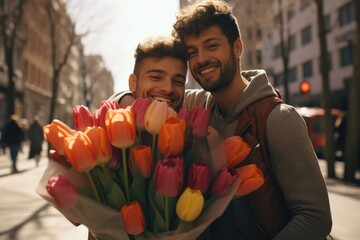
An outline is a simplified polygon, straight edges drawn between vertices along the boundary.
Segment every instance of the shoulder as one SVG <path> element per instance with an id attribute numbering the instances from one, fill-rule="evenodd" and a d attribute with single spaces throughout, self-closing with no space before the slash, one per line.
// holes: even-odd
<path id="1" fill-rule="evenodd" d="M 191 109 L 194 106 L 201 106 L 209 108 L 213 101 L 210 93 L 202 89 L 186 89 L 185 92 L 184 98 L 184 102 L 183 107 L 187 109 Z"/>

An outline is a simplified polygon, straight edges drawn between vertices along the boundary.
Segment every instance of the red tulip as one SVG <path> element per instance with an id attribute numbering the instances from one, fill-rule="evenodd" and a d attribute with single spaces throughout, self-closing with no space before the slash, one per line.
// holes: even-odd
<path id="1" fill-rule="evenodd" d="M 190 188 L 195 190 L 199 190 L 203 193 L 205 193 L 209 187 L 210 183 L 211 175 L 211 171 L 210 167 L 204 164 L 195 163 L 190 166 L 188 178 L 187 183 L 187 187 L 191 187 Z"/>
<path id="2" fill-rule="evenodd" d="M 148 146 L 141 145 L 134 148 L 132 148 L 131 152 L 132 154 L 134 163 L 144 178 L 148 178 L 152 176 L 151 175 L 153 171 L 154 166 L 151 148 Z M 131 164 L 129 164 L 130 168 Z"/>
<path id="3" fill-rule="evenodd" d="M 144 130 L 145 129 L 144 122 L 144 118 L 146 111 L 150 105 L 151 104 L 151 100 L 147 98 L 142 98 L 140 97 L 135 100 L 131 107 L 135 114 L 136 124 L 136 129 L 140 131 Z"/>
<path id="4" fill-rule="evenodd" d="M 165 102 L 161 102 L 156 100 L 153 100 L 146 112 L 144 118 L 145 129 L 150 133 L 153 135 L 158 135 L 161 127 L 166 120 L 167 119 L 171 117 L 176 117 L 177 115 L 175 111 L 170 107 L 167 106 L 169 105 Z"/>
<path id="5" fill-rule="evenodd" d="M 119 109 L 120 107 L 119 103 L 113 100 L 103 100 L 101 103 L 99 108 L 95 111 L 94 118 L 94 124 L 95 126 L 99 126 L 105 128 L 105 118 L 106 114 L 109 109 Z"/>
<path id="6" fill-rule="evenodd" d="M 143 211 L 140 204 L 136 201 L 133 201 L 126 204 L 124 204 L 121 208 L 121 214 L 125 229 L 126 229 L 127 233 L 133 235 L 137 235 L 141 233 L 145 230 L 145 219 Z"/>
<path id="7" fill-rule="evenodd" d="M 109 140 L 105 129 L 101 127 L 89 127 L 85 130 L 85 134 L 90 138 L 92 145 L 94 148 L 96 155 L 97 165 L 102 166 L 108 163 L 112 156 L 112 148 L 111 144 Z"/>
<path id="8" fill-rule="evenodd" d="M 155 169 L 154 175 L 156 192 L 163 196 L 173 197 L 179 194 L 182 188 L 183 183 L 184 169 L 184 163 L 182 157 L 168 157 L 158 162 Z"/>
<path id="9" fill-rule="evenodd" d="M 130 146 L 134 143 L 135 139 L 136 133 L 134 118 L 133 112 L 129 109 L 131 108 L 129 107 L 124 109 L 124 108 L 113 110 L 109 110 L 106 115 L 106 119 L 105 123 L 108 136 L 112 145 L 118 148 L 126 148 Z"/>
<path id="10" fill-rule="evenodd" d="M 113 146 L 111 147 L 112 151 L 112 156 L 110 160 L 109 161 L 106 166 L 110 169 L 110 170 L 115 171 L 119 169 L 121 165 L 121 157 L 120 150 L 117 148 Z"/>
<path id="11" fill-rule="evenodd" d="M 68 137 L 64 139 L 65 145 L 65 149 L 66 155 L 68 160 L 74 168 L 78 171 L 82 172 L 86 172 L 92 169 L 97 164 L 96 159 L 96 154 L 93 146 L 90 139 L 85 133 L 79 131 Z"/>
<path id="12" fill-rule="evenodd" d="M 211 189 L 211 193 L 214 195 L 219 196 L 223 194 L 231 187 L 233 183 L 237 180 L 238 176 L 237 172 L 233 169 L 228 167 L 224 167 L 226 168 L 221 169 L 215 177 Z"/>
<path id="13" fill-rule="evenodd" d="M 58 154 L 64 156 L 65 154 L 64 138 L 65 138 L 72 135 L 73 134 L 73 130 L 69 128 L 66 124 L 59 120 L 55 119 L 54 119 L 51 124 L 49 124 L 43 127 L 43 130 L 45 138 L 52 146 Z"/>
<path id="14" fill-rule="evenodd" d="M 208 132 L 208 127 L 210 123 L 210 110 L 202 107 L 196 106 L 190 110 L 190 120 L 189 120 L 191 132 L 193 137 L 196 138 L 202 138 L 207 136 Z"/>
<path id="15" fill-rule="evenodd" d="M 225 152 L 227 160 L 228 165 L 231 167 L 235 167 L 245 160 L 251 151 L 251 149 L 247 143 L 239 136 L 233 136 L 226 138 L 223 143 L 224 143 Z"/>
<path id="16" fill-rule="evenodd" d="M 178 113 L 177 116 L 179 119 L 183 119 L 187 122 L 189 122 L 190 118 L 190 111 L 184 108 L 181 108 Z"/>
<path id="17" fill-rule="evenodd" d="M 56 204 L 59 208 L 65 209 L 73 207 L 77 202 L 78 200 L 78 193 L 76 189 L 71 182 L 70 182 L 64 177 L 60 175 L 60 176 L 55 177 L 51 177 L 48 181 L 46 188 L 47 192 L 52 196 Z"/>
<path id="18" fill-rule="evenodd" d="M 261 187 L 264 183 L 265 182 L 264 177 L 262 171 L 258 168 L 257 168 L 255 164 L 251 164 L 241 167 L 237 168 L 236 171 L 239 176 L 241 180 L 240 184 L 235 194 L 235 195 L 239 196 L 243 196 L 248 194 L 256 190 Z"/>
<path id="19" fill-rule="evenodd" d="M 79 131 L 84 131 L 86 127 L 92 127 L 94 124 L 94 122 L 92 114 L 88 107 L 81 105 L 76 105 L 73 109 L 72 115 L 75 129 Z"/>
<path id="20" fill-rule="evenodd" d="M 161 153 L 165 156 L 174 155 L 178 155 L 182 152 L 184 145 L 185 138 L 186 124 L 185 120 L 172 117 L 170 119 L 169 117 L 161 127 L 158 140 L 158 147 Z"/>

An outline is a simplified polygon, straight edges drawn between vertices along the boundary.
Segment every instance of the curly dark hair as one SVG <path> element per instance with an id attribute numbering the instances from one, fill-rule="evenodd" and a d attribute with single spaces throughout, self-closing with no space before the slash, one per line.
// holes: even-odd
<path id="1" fill-rule="evenodd" d="M 230 5 L 224 1 L 220 0 L 205 0 L 201 1 L 193 1 L 193 3 L 182 8 L 178 13 L 176 17 L 176 21 L 173 26 L 173 36 L 182 40 L 188 36 L 199 36 L 201 32 L 205 29 L 214 25 L 218 25 L 223 33 L 227 38 L 230 45 L 233 45 L 236 39 L 240 37 L 240 31 L 236 17 L 232 13 Z"/>
<path id="2" fill-rule="evenodd" d="M 171 36 L 158 36 L 160 37 L 149 38 L 142 42 L 138 44 L 134 56 L 135 60 L 134 71 L 135 74 L 138 73 L 142 62 L 145 58 L 154 57 L 158 58 L 171 57 L 177 58 L 186 64 L 188 59 L 186 49 L 183 43 L 178 39 Z"/>

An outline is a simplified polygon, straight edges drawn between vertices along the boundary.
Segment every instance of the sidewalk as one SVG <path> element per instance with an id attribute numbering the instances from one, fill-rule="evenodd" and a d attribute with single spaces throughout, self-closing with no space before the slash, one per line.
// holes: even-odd
<path id="1" fill-rule="evenodd" d="M 39 196 L 35 191 L 38 183 L 46 167 L 48 160 L 45 156 L 43 156 L 38 167 L 35 166 L 35 161 L 27 160 L 26 157 L 27 152 L 25 148 L 23 153 L 18 157 L 18 167 L 19 173 L 10 175 L 11 165 L 9 157 L 4 155 L 0 155 L 0 190 L 1 194 L 0 203 L 0 240 L 23 240 L 27 239 L 32 240 L 50 240 L 87 239 L 87 229 L 83 226 L 75 227 L 68 221 L 54 208 Z"/>
<path id="2" fill-rule="evenodd" d="M 26 159 L 27 149 L 19 156 L 18 165 L 19 174 L 10 174 L 10 161 L 7 156 L 0 155 L 0 190 L 1 194 L 0 203 L 0 240 L 23 240 L 27 239 L 46 240 L 61 240 L 76 239 L 83 240 L 87 239 L 87 229 L 83 226 L 75 227 L 68 221 L 54 208 L 34 192 L 47 164 L 48 160 L 44 155 L 40 163 L 39 167 L 35 167 L 35 162 Z M 334 240 L 355 240 L 359 239 L 360 231 L 360 187 L 355 185 L 345 184 L 341 181 L 330 179 L 326 179 L 332 212 L 333 223 L 332 236 Z M 337 176 L 342 176 L 343 163 L 339 162 L 336 164 Z M 326 163 L 323 159 L 318 161 L 325 176 Z"/>

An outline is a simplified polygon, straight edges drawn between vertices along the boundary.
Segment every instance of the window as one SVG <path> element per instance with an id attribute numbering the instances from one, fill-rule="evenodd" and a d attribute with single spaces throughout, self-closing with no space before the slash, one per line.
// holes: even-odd
<path id="1" fill-rule="evenodd" d="M 252 29 L 250 26 L 247 30 L 248 35 L 248 39 L 251 40 L 252 38 Z"/>
<path id="2" fill-rule="evenodd" d="M 302 45 L 304 45 L 310 42 L 311 42 L 311 26 L 308 26 L 306 27 L 301 31 Z"/>
<path id="3" fill-rule="evenodd" d="M 309 5 L 310 7 L 311 1 L 312 0 L 301 0 L 300 7 L 301 11 L 305 10 Z"/>
<path id="4" fill-rule="evenodd" d="M 283 73 L 278 73 L 280 74 L 275 74 L 274 77 L 274 85 L 275 87 L 279 86 L 283 84 Z"/>
<path id="5" fill-rule="evenodd" d="M 331 31 L 331 17 L 329 13 L 328 16 L 327 14 L 324 18 L 325 26 L 325 32 L 328 33 Z"/>
<path id="6" fill-rule="evenodd" d="M 289 37 L 288 44 L 289 51 L 295 50 L 296 46 L 296 37 L 297 36 L 293 35 Z"/>
<path id="7" fill-rule="evenodd" d="M 256 60 L 258 64 L 261 64 L 262 62 L 262 51 L 260 50 L 256 50 Z"/>
<path id="8" fill-rule="evenodd" d="M 355 47 L 353 43 L 351 42 L 349 42 L 347 46 L 343 48 L 340 49 L 340 66 L 343 67 L 353 64 L 354 56 Z"/>
<path id="9" fill-rule="evenodd" d="M 349 23 L 355 19 L 355 3 L 354 1 L 350 1 L 350 2 L 339 9 L 338 18 L 339 16 L 339 25 L 341 26 L 345 25 Z"/>
<path id="10" fill-rule="evenodd" d="M 295 67 L 291 68 L 288 70 L 288 82 L 296 82 L 297 78 L 297 68 Z"/>
<path id="11" fill-rule="evenodd" d="M 252 54 L 250 53 L 249 52 L 247 56 L 248 62 L 248 64 L 251 65 L 253 63 L 252 58 Z"/>
<path id="12" fill-rule="evenodd" d="M 262 31 L 258 26 L 256 30 L 256 35 L 257 39 L 261 39 L 262 37 Z"/>
<path id="13" fill-rule="evenodd" d="M 308 61 L 304 63 L 303 63 L 302 67 L 303 73 L 303 77 L 304 79 L 307 78 L 311 77 L 313 74 L 312 61 L 310 61 L 312 60 Z"/>
<path id="14" fill-rule="evenodd" d="M 281 45 L 279 44 L 274 47 L 274 52 L 273 59 L 276 59 L 280 57 L 281 55 L 281 51 L 282 53 L 281 49 Z"/>

